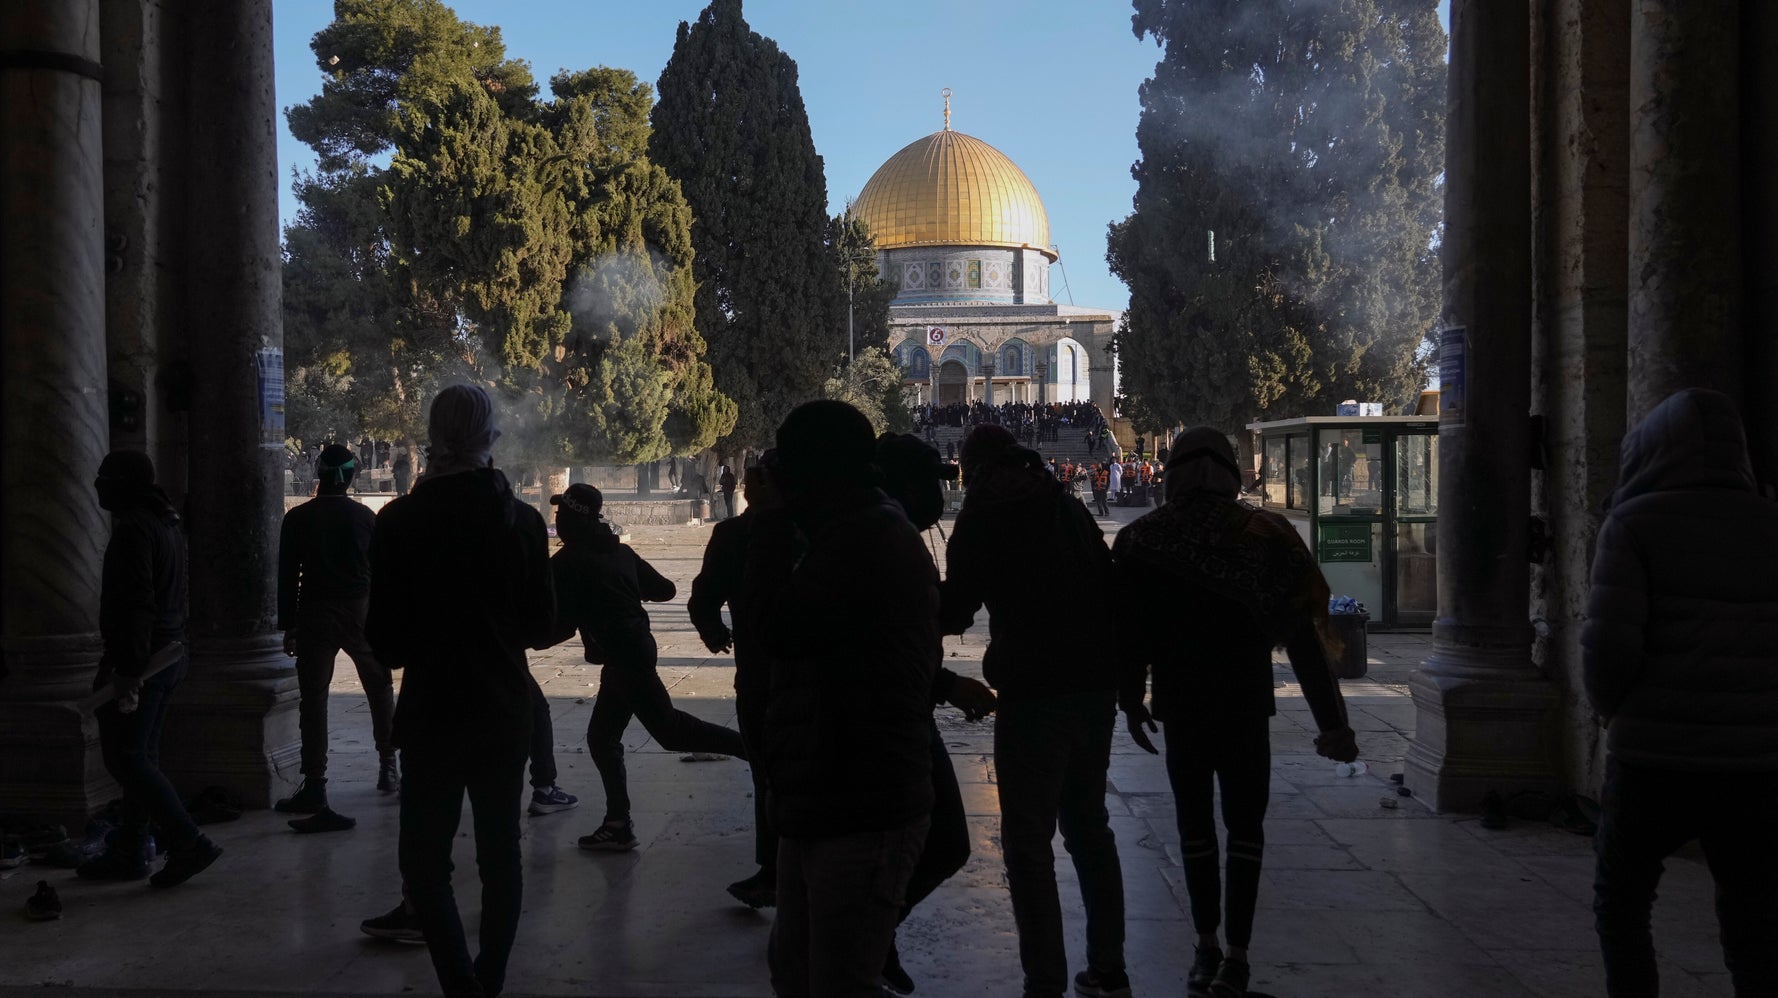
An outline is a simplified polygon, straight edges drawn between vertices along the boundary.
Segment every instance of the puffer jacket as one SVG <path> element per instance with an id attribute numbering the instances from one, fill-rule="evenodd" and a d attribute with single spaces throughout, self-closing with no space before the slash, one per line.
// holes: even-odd
<path id="1" fill-rule="evenodd" d="M 1620 483 L 1597 541 L 1582 656 L 1585 687 L 1595 709 L 1608 726 L 1608 751 L 1621 761 L 1670 770 L 1778 772 L 1778 505 L 1757 494 L 1740 418 L 1725 395 L 1691 388 L 1667 399 L 1626 435 L 1622 448 Z"/>
<path id="2" fill-rule="evenodd" d="M 756 634 L 771 671 L 764 754 L 772 790 L 773 819 L 782 836 L 816 838 L 901 827 L 930 813 L 934 798 L 931 774 L 931 689 L 942 648 L 938 625 L 938 578 L 932 560 L 900 506 L 876 489 L 848 488 L 823 496 L 817 508 L 760 519 L 749 544 L 747 588 L 758 595 L 742 608 L 749 632 Z"/>

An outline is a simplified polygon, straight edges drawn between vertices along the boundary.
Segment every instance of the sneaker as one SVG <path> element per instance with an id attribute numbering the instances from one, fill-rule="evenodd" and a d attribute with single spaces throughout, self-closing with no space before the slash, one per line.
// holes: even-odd
<path id="1" fill-rule="evenodd" d="M 274 804 L 274 810 L 282 813 L 311 814 L 327 809 L 326 781 L 323 777 L 316 779 L 305 779 L 298 791 L 291 797 L 280 799 Z"/>
<path id="2" fill-rule="evenodd" d="M 21 837 L 13 835 L 6 835 L 0 838 L 0 870 L 14 869 L 22 865 L 27 861 L 28 855 Z"/>
<path id="3" fill-rule="evenodd" d="M 882 986 L 897 995 L 909 995 L 915 990 L 915 983 L 899 962 L 898 950 L 892 941 L 881 975 Z"/>
<path id="4" fill-rule="evenodd" d="M 729 885 L 726 890 L 737 900 L 751 908 L 775 907 L 776 891 L 776 879 L 775 872 L 762 869 L 753 876 Z"/>
<path id="5" fill-rule="evenodd" d="M 62 917 L 63 907 L 56 892 L 47 881 L 39 881 L 36 893 L 26 900 L 26 913 L 28 918 L 34 921 L 56 920 Z"/>
<path id="6" fill-rule="evenodd" d="M 404 901 L 387 914 L 367 919 L 361 922 L 361 931 L 372 937 L 401 943 L 423 945 L 427 942 L 416 912 Z"/>
<path id="7" fill-rule="evenodd" d="M 1211 988 L 1219 968 L 1223 961 L 1223 955 L 1220 949 L 1214 948 L 1194 947 L 1195 958 L 1187 978 L 1187 998 L 1206 998 L 1212 994 Z"/>
<path id="8" fill-rule="evenodd" d="M 1210 994 L 1218 998 L 1243 998 L 1247 993 L 1250 969 L 1246 961 L 1226 957 L 1221 963 L 1211 987 Z"/>
<path id="9" fill-rule="evenodd" d="M 379 775 L 376 788 L 381 792 L 390 793 L 398 792 L 400 788 L 400 772 L 396 757 L 390 756 L 381 760 L 379 768 Z"/>
<path id="10" fill-rule="evenodd" d="M 177 886 L 208 867 L 222 854 L 222 849 L 206 837 L 201 835 L 194 843 L 182 850 L 170 853 L 162 869 L 150 877 L 150 885 L 161 888 Z"/>
<path id="11" fill-rule="evenodd" d="M 1130 998 L 1132 992 L 1126 971 L 1102 972 L 1089 969 L 1078 973 L 1075 978 L 1075 993 L 1083 998 Z"/>
<path id="12" fill-rule="evenodd" d="M 77 866 L 77 876 L 83 879 L 119 881 L 143 879 L 149 875 L 148 865 L 138 850 L 133 849 L 122 851 L 111 849 Z"/>
<path id="13" fill-rule="evenodd" d="M 309 816 L 288 821 L 287 824 L 297 833 L 320 833 L 350 830 L 356 826 L 356 819 L 338 813 L 329 808 L 324 808 Z"/>
<path id="14" fill-rule="evenodd" d="M 553 784 L 547 787 L 535 788 L 528 809 L 528 815 L 537 816 L 573 809 L 578 803 L 577 797 L 564 791 Z"/>
<path id="15" fill-rule="evenodd" d="M 593 851 L 609 851 L 618 852 L 634 850 L 639 843 L 633 832 L 633 826 L 628 821 L 615 824 L 608 822 L 602 825 L 593 833 L 579 838 L 578 843 L 580 848 Z"/>

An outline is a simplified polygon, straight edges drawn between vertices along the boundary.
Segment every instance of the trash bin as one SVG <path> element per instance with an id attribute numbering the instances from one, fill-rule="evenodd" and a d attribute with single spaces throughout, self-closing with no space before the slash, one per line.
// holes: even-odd
<path id="1" fill-rule="evenodd" d="M 1367 613 L 1333 613 L 1328 616 L 1330 631 L 1343 645 L 1341 653 L 1331 664 L 1334 675 L 1341 679 L 1358 679 L 1366 676 L 1368 655 L 1366 626 L 1370 618 Z"/>
<path id="2" fill-rule="evenodd" d="M 701 522 L 709 522 L 711 515 L 711 504 L 709 500 L 701 498 L 693 501 L 693 515 Z"/>

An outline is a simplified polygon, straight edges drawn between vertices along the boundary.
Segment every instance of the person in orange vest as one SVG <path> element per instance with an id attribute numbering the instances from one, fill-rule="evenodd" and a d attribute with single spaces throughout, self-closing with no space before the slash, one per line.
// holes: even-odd
<path id="1" fill-rule="evenodd" d="M 1092 479 L 1092 486 L 1093 500 L 1102 516 L 1109 516 L 1109 508 L 1107 504 L 1107 495 L 1109 488 L 1110 480 L 1109 469 L 1102 464 L 1095 467 Z"/>

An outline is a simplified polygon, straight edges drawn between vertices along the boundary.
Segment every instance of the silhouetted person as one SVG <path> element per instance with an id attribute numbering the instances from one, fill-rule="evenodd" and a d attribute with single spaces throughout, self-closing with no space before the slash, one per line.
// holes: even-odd
<path id="1" fill-rule="evenodd" d="M 706 647 L 714 654 L 734 650 L 737 723 L 747 752 L 754 789 L 755 859 L 759 869 L 754 875 L 727 886 L 731 896 L 753 908 L 772 907 L 776 904 L 778 838 L 770 816 L 768 775 L 764 761 L 765 715 L 769 697 L 770 665 L 753 633 L 750 601 L 754 594 L 747 588 L 746 559 L 755 527 L 763 519 L 784 516 L 770 470 L 776 465 L 776 452 L 768 450 L 759 465 L 745 469 L 743 485 L 748 506 L 741 516 L 715 524 L 687 603 L 688 614 Z M 734 629 L 723 621 L 721 610 L 725 603 L 730 606 Z"/>
<path id="2" fill-rule="evenodd" d="M 1581 653 L 1586 693 L 1606 728 L 1607 759 L 1598 830 L 1594 908 L 1611 998 L 1657 995 L 1659 977 L 1650 929 L 1650 911 L 1666 857 L 1693 838 L 1699 840 L 1714 880 L 1721 946 L 1738 997 L 1778 995 L 1778 658 L 1778 505 L 1757 493 L 1742 422 L 1731 400 L 1718 392 L 1690 388 L 1668 397 L 1627 434 L 1622 444 L 1619 482 L 1597 542 Z"/>
<path id="3" fill-rule="evenodd" d="M 1166 761 L 1181 835 L 1185 877 L 1198 943 L 1187 983 L 1189 995 L 1244 995 L 1249 977 L 1248 954 L 1263 857 L 1263 825 L 1270 789 L 1270 718 L 1274 713 L 1271 650 L 1282 643 L 1319 729 L 1315 750 L 1329 759 L 1352 762 L 1358 752 L 1324 646 L 1329 591 L 1313 556 L 1288 520 L 1238 501 L 1241 476 L 1228 437 L 1209 427 L 1193 427 L 1175 439 L 1165 477 L 1167 502 L 1118 532 L 1113 548 L 1124 676 L 1119 698 L 1132 736 L 1147 751 L 1155 751 L 1144 730 L 1154 724 L 1143 702 L 1148 668 L 1153 667 L 1153 719 L 1165 724 Z M 1226 896 L 1219 872 L 1214 791 L 1219 786 L 1227 843 Z M 1220 927 L 1230 947 L 1225 958 L 1217 936 Z"/>
<path id="4" fill-rule="evenodd" d="M 735 507 L 734 498 L 738 480 L 729 466 L 723 465 L 720 471 L 718 483 L 725 507 L 724 518 L 731 518 L 735 516 Z"/>
<path id="5" fill-rule="evenodd" d="M 1091 472 L 1091 488 L 1093 502 L 1101 516 L 1110 516 L 1107 502 L 1110 486 L 1110 470 L 1103 464 L 1093 465 Z"/>
<path id="6" fill-rule="evenodd" d="M 578 841 L 581 848 L 596 851 L 629 851 L 638 844 L 632 828 L 622 736 L 632 717 L 640 721 L 655 741 L 670 751 L 705 752 L 747 757 L 740 734 L 676 709 L 657 671 L 657 648 L 643 601 L 662 602 L 673 598 L 677 587 L 621 541 L 600 515 L 603 495 L 591 485 L 578 483 L 552 498 L 562 548 L 550 559 L 558 601 L 558 617 L 552 642 L 567 640 L 578 628 L 591 655 L 603 656 L 599 690 L 587 726 L 587 743 L 605 790 L 606 806 L 603 825 Z"/>
<path id="7" fill-rule="evenodd" d="M 498 436 L 489 395 L 472 384 L 441 390 L 430 408 L 428 471 L 408 496 L 395 499 L 379 514 L 372 542 L 372 582 L 366 635 L 380 661 L 405 671 L 396 711 L 394 735 L 402 765 L 399 861 L 404 887 L 423 929 L 435 970 L 447 996 L 482 996 L 500 993 L 523 902 L 520 825 L 533 711 L 532 689 L 525 649 L 547 646 L 555 612 L 544 520 L 535 510 L 514 497 L 508 479 L 492 465 L 491 448 Z M 451 852 L 466 792 L 471 805 L 482 896 L 479 955 L 471 959 L 451 885 Z"/>
<path id="8" fill-rule="evenodd" d="M 357 475 L 357 461 L 349 449 L 332 444 L 320 454 L 318 496 L 288 512 L 282 523 L 279 548 L 279 625 L 284 634 L 284 652 L 295 657 L 300 691 L 299 714 L 302 745 L 302 786 L 294 796 L 275 802 L 276 811 L 316 815 L 311 821 L 291 823 L 299 831 L 343 830 L 353 823 L 329 809 L 326 791 L 328 744 L 327 701 L 337 656 L 343 648 L 351 658 L 369 703 L 375 749 L 379 755 L 378 790 L 392 793 L 399 789 L 400 776 L 391 736 L 395 698 L 390 669 L 378 662 L 363 634 L 370 587 L 369 547 L 377 516 L 346 493 Z"/>
<path id="9" fill-rule="evenodd" d="M 968 822 L 957 778 L 942 734 L 934 718 L 928 723 L 934 799 L 929 832 L 909 882 L 900 920 L 967 863 L 970 853 Z M 877 442 L 875 461 L 884 478 L 883 490 L 901 506 L 916 530 L 927 531 L 939 522 L 945 506 L 943 483 L 956 479 L 957 468 L 942 461 L 938 451 L 911 435 L 884 434 Z M 978 720 L 994 710 L 996 699 L 991 689 L 973 678 L 958 675 L 940 664 L 936 667 L 931 699 L 934 706 L 948 702 L 962 710 L 968 720 Z M 892 944 L 882 975 L 885 985 L 901 995 L 914 991 L 914 983 L 900 963 L 898 949 Z"/>
<path id="10" fill-rule="evenodd" d="M 402 447 L 397 449 L 391 465 L 391 470 L 395 492 L 398 497 L 407 495 L 411 486 L 413 477 L 413 460 L 406 447 Z"/>
<path id="11" fill-rule="evenodd" d="M 99 610 L 103 652 L 92 689 L 113 688 L 117 697 L 95 710 L 104 765 L 123 791 L 123 808 L 116 838 L 104 853 L 78 867 L 78 875 L 86 879 L 131 880 L 149 876 L 145 845 L 150 820 L 158 830 L 168 854 L 166 864 L 149 879 L 157 888 L 178 885 L 209 866 L 223 851 L 199 831 L 159 764 L 160 737 L 170 697 L 190 666 L 187 655 L 150 678 L 143 678 L 151 657 L 185 638 L 187 611 L 185 546 L 178 530 L 179 519 L 164 492 L 156 486 L 152 462 L 145 453 L 118 450 L 102 459 L 95 482 L 100 508 L 112 514 L 112 532 L 104 553 Z"/>
<path id="12" fill-rule="evenodd" d="M 1039 457 L 998 426 L 972 430 L 961 451 L 967 494 L 947 547 L 942 618 L 945 633 L 962 633 L 985 604 L 989 614 L 990 641 L 983 660 L 984 676 L 999 694 L 994 744 L 1004 860 L 1018 934 L 1025 996 L 1057 996 L 1068 990 L 1067 953 L 1051 843 L 1058 826 L 1077 872 L 1087 920 L 1086 967 L 1075 976 L 1075 993 L 1084 996 L 1129 995 L 1124 955 L 1124 900 L 1121 867 L 1104 799 L 1116 713 L 1117 669 L 1105 636 L 1112 632 L 1111 561 L 1102 532 L 1088 511 L 1044 471 Z M 1033 583 L 1054 573 L 1074 582 L 1067 588 Z"/>
<path id="13" fill-rule="evenodd" d="M 901 508 L 875 486 L 874 433 L 866 417 L 840 401 L 818 400 L 793 409 L 776 434 L 787 518 L 777 536 L 756 538 L 747 563 L 759 636 L 773 668 L 765 738 L 773 817 L 779 833 L 777 910 L 768 952 L 774 990 L 782 998 L 878 996 L 881 975 L 930 820 L 933 798 L 929 735 L 932 683 L 941 648 L 937 624 L 937 580 L 930 556 Z"/>

